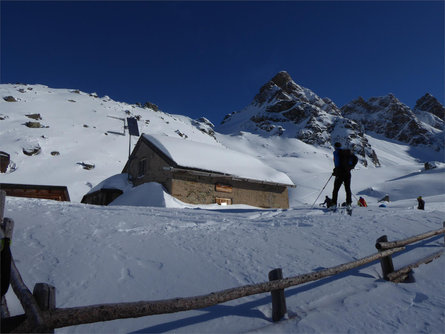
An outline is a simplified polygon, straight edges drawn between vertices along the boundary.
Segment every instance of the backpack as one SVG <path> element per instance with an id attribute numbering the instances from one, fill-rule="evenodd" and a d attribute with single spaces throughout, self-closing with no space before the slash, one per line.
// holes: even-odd
<path id="1" fill-rule="evenodd" d="M 339 150 L 340 168 L 344 170 L 349 170 L 354 169 L 354 168 L 358 162 L 358 160 L 357 156 L 352 153 L 349 149 L 341 149 L 343 150 Z"/>

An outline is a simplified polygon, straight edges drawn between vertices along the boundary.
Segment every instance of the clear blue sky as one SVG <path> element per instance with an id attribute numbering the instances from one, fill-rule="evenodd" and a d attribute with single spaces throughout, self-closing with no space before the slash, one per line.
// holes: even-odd
<path id="1" fill-rule="evenodd" d="M 300 1 L 271 2 L 267 1 L 219 2 L 82 1 L 78 2 L 60 1 L 45 2 L 1 1 L 1 83 L 40 83 L 56 88 L 70 88 L 107 95 L 116 100 L 130 103 L 150 101 L 159 105 L 163 111 L 197 118 L 204 115 L 218 125 L 227 113 L 241 109 L 251 102 L 260 87 L 281 70 L 286 70 L 298 84 L 309 88 L 322 97 L 329 96 L 339 107 L 360 96 L 366 98 L 385 95 L 391 92 L 403 102 L 412 107 L 417 99 L 429 91 L 444 104 L 444 1 L 373 1 L 306 2 Z"/>

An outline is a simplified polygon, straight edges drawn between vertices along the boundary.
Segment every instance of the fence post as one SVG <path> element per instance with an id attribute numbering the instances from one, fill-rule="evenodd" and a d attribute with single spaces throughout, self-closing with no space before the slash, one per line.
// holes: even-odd
<path id="1" fill-rule="evenodd" d="M 279 289 L 271 291 L 272 303 L 272 320 L 275 322 L 281 320 L 287 311 L 286 302 L 284 293 L 284 289 Z M 269 272 L 269 281 L 271 281 L 283 279 L 282 269 L 280 267 Z"/>
<path id="2" fill-rule="evenodd" d="M 380 259 L 382 270 L 383 277 L 385 280 L 389 280 L 388 275 L 389 274 L 394 271 L 394 268 L 392 260 L 391 255 L 387 255 L 389 256 L 383 257 Z M 380 242 L 387 242 L 388 240 L 386 235 L 382 236 L 376 240 L 376 244 Z M 378 249 L 379 252 L 382 252 L 382 250 Z"/>
<path id="3" fill-rule="evenodd" d="M 33 290 L 33 295 L 41 311 L 51 311 L 56 308 L 56 304 L 55 287 L 51 285 L 44 283 L 36 283 Z M 54 334 L 54 328 L 45 328 L 43 331 L 46 333 Z"/>
<path id="4" fill-rule="evenodd" d="M 445 220 L 443 223 L 443 228 L 445 228 Z M 445 243 L 445 232 L 444 234 L 444 245 Z"/>

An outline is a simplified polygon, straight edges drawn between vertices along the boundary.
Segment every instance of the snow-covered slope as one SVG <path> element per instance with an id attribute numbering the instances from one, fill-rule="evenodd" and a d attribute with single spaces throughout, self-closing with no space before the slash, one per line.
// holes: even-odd
<path id="1" fill-rule="evenodd" d="M 129 152 L 129 133 L 124 127 L 124 120 L 128 117 L 137 117 L 140 133 L 165 134 L 179 138 L 188 138 L 198 142 L 217 144 L 213 136 L 211 125 L 205 118 L 195 120 L 179 115 L 172 115 L 149 108 L 114 101 L 108 97 L 98 97 L 95 93 L 90 94 L 70 89 L 55 89 L 40 85 L 10 85 L 2 84 L 0 88 L 0 150 L 10 154 L 12 162 L 6 174 L 0 174 L 0 183 L 17 183 L 63 185 L 68 186 L 71 200 L 78 201 L 96 184 L 108 177 L 121 172 L 127 160 Z M 132 137 L 132 147 L 138 138 Z"/>
<path id="2" fill-rule="evenodd" d="M 332 190 L 332 150 L 328 147 L 312 145 L 296 138 L 245 132 L 230 135 L 213 132 L 211 124 L 203 118 L 199 121 L 66 89 L 52 89 L 44 86 L 0 85 L 2 96 L 14 96 L 17 102 L 0 101 L 0 150 L 10 153 L 15 166 L 0 176 L 0 182 L 58 184 L 67 185 L 74 203 L 7 197 L 5 215 L 16 222 L 11 250 L 25 283 L 32 289 L 36 282 L 48 282 L 56 287 L 57 307 L 72 307 L 102 303 L 125 302 L 193 296 L 242 285 L 267 281 L 270 270 L 281 266 L 285 277 L 306 273 L 347 262 L 375 253 L 374 241 L 385 233 L 391 241 L 442 227 L 445 213 L 445 164 L 437 162 L 435 169 L 424 171 L 424 161 L 444 159 L 434 148 L 416 147 L 375 135 L 364 135 L 381 161 L 381 168 L 360 165 L 352 172 L 352 189 L 354 197 L 365 196 L 369 208 L 354 208 L 352 216 L 324 212 L 318 205 Z M 286 290 L 288 313 L 285 320 L 276 324 L 271 323 L 271 303 L 269 294 L 248 297 L 202 310 L 100 323 L 60 329 L 56 333 L 146 333 L 165 332 L 188 333 L 377 333 L 443 333 L 445 297 L 444 257 L 414 270 L 414 282 L 407 284 L 393 284 L 382 280 L 380 264 L 376 262 L 348 273 Z M 126 191 L 107 207 L 76 203 L 92 187 L 121 171 L 128 155 L 128 132 L 123 137 L 123 122 L 109 116 L 122 118 L 140 115 L 139 126 L 142 133 L 159 134 L 225 147 L 256 157 L 277 170 L 286 173 L 297 187 L 290 190 L 290 210 L 264 210 L 243 206 L 194 206 L 181 203 L 167 194 L 159 184 L 151 183 L 132 188 L 123 174 L 105 181 Z M 394 265 L 398 268 L 443 248 L 443 235 L 423 244 L 417 249 L 394 257 Z M 24 313 L 10 290 L 6 298 L 12 314 Z M 23 155 L 23 147 L 40 145 L 40 154 L 32 156 Z M 416 199 L 420 194 L 426 200 L 425 211 L 416 210 Z M 379 207 L 378 200 L 388 193 L 391 200 L 385 208 Z M 44 127 L 30 129 L 23 123 L 37 121 Z M 95 165 L 95 169 L 82 169 L 81 162 Z M 41 121 L 25 115 L 40 113 Z M 344 201 L 345 195 L 341 188 L 338 201 Z"/>
<path id="3" fill-rule="evenodd" d="M 289 210 L 262 210 L 236 207 L 224 210 L 116 206 L 106 207 L 19 198 L 6 198 L 6 216 L 14 219 L 16 224 L 11 250 L 25 282 L 31 289 L 36 282 L 48 282 L 56 287 L 57 306 L 62 308 L 107 303 L 165 299 L 199 295 L 247 284 L 266 282 L 268 271 L 281 266 L 285 278 L 341 264 L 375 253 L 374 240 L 385 234 L 393 241 L 442 227 L 445 195 L 425 196 L 426 211 L 414 209 L 417 190 L 413 182 L 406 193 L 408 199 L 392 201 L 387 208 L 380 208 L 373 198 L 367 197 L 370 208 L 355 208 L 352 216 L 326 213 L 309 205 L 298 205 Z M 278 324 L 271 323 L 271 300 L 269 294 L 248 297 L 202 310 L 92 324 L 60 329 L 56 333 L 154 333 L 163 332 L 186 333 L 347 333 L 443 333 L 445 298 L 444 257 L 413 270 L 415 283 L 403 284 L 388 283 L 382 279 L 380 264 L 376 262 L 348 273 L 286 290 L 288 316 Z M 394 257 L 394 266 L 399 268 L 443 248 L 443 235 L 413 251 Z M 8 291 L 7 298 L 12 315 L 24 312 L 12 293 Z M 155 198 L 154 188 L 144 194 Z M 311 180 L 319 184 L 322 175 Z M 426 177 L 438 177 L 433 174 L 421 174 Z M 436 182 L 433 192 L 439 192 Z"/>

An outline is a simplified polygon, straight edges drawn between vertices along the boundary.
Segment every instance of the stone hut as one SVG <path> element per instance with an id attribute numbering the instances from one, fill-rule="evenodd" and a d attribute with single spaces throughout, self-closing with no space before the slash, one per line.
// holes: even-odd
<path id="1" fill-rule="evenodd" d="M 217 203 L 221 205 L 242 204 L 265 208 L 289 208 L 288 187 L 296 187 L 287 175 L 272 168 L 255 158 L 239 152 L 228 149 L 220 144 L 208 144 L 160 135 L 152 135 L 142 134 L 139 139 L 122 172 L 127 173 L 134 186 L 149 182 L 161 183 L 169 194 L 184 202 L 194 204 L 210 204 Z"/>

